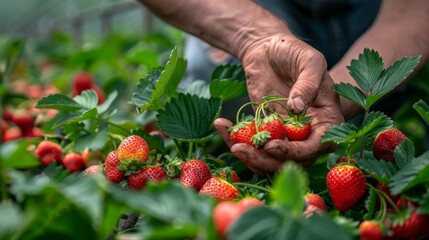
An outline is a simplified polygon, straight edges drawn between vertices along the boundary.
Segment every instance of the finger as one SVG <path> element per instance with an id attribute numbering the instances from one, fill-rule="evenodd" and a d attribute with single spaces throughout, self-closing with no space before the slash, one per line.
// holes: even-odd
<path id="1" fill-rule="evenodd" d="M 292 87 L 290 92 L 287 106 L 290 111 L 295 114 L 301 114 L 309 107 L 311 103 L 316 97 L 318 93 L 320 85 L 324 77 L 328 77 L 326 66 L 326 62 L 322 55 L 317 52 L 312 56 L 308 56 L 301 62 L 299 62 L 299 68 L 304 68 L 297 70 L 300 72 L 297 78 L 295 83 Z"/>
<path id="2" fill-rule="evenodd" d="M 253 171 L 259 175 L 264 175 L 266 171 L 276 171 L 280 168 L 283 163 L 282 161 L 276 159 L 271 156 L 267 155 L 265 152 L 260 149 L 258 149 L 251 145 L 245 144 L 236 144 L 231 147 L 231 152 Z"/>
<path id="3" fill-rule="evenodd" d="M 214 125 L 219 134 L 223 139 L 228 146 L 229 147 L 231 147 L 233 144 L 231 140 L 230 139 L 230 134 L 228 131 L 228 130 L 233 124 L 232 122 L 227 119 L 223 118 L 219 118 L 214 121 Z"/>

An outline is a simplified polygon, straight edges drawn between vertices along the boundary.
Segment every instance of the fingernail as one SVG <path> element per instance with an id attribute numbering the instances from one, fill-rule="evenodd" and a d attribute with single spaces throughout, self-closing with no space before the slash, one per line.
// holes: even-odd
<path id="1" fill-rule="evenodd" d="M 305 110 L 305 104 L 303 100 L 302 101 L 302 97 L 298 96 L 300 97 L 297 97 L 293 99 L 292 98 L 292 103 L 293 107 L 292 105 L 294 111 L 297 112 L 301 113 L 302 112 Z"/>
<path id="2" fill-rule="evenodd" d="M 243 161 L 244 159 L 245 161 L 248 160 L 248 156 L 247 153 L 240 151 L 239 152 L 235 152 L 234 155 L 238 158 Z"/>

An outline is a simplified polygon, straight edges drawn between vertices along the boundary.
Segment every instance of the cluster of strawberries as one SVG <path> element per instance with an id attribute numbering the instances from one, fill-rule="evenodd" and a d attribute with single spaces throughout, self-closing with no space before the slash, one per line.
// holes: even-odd
<path id="1" fill-rule="evenodd" d="M 155 182 L 159 182 L 171 179 L 179 180 L 182 186 L 188 188 L 193 189 L 202 195 L 207 195 L 212 197 L 220 203 L 215 206 L 213 216 L 216 227 L 221 235 L 226 234 L 226 229 L 246 210 L 254 206 L 260 206 L 264 205 L 262 201 L 256 198 L 248 196 L 241 198 L 239 189 L 232 184 L 239 182 L 240 180 L 237 174 L 229 168 L 217 169 L 220 171 L 212 171 L 209 166 L 203 160 L 195 159 L 184 161 L 178 158 L 168 159 L 165 161 L 152 161 L 149 157 L 150 150 L 146 141 L 138 135 L 130 135 L 121 142 L 117 149 L 110 152 L 107 156 L 104 163 L 104 173 L 108 180 L 114 183 L 118 183 L 125 182 L 129 189 L 136 191 L 143 190 L 150 181 Z M 85 170 L 85 174 L 95 174 L 100 173 L 100 168 L 96 166 L 92 166 Z M 235 210 L 227 212 L 228 217 L 223 216 L 227 208 Z"/>
<path id="2" fill-rule="evenodd" d="M 285 106 L 280 101 L 288 99 L 280 98 L 273 96 L 266 99 L 261 104 L 249 103 L 244 104 L 237 113 L 237 123 L 229 129 L 230 134 L 230 138 L 233 143 L 244 143 L 256 146 L 257 147 L 263 147 L 266 142 L 277 139 L 281 140 L 296 141 L 301 141 L 305 140 L 310 136 L 312 128 L 311 127 L 311 117 L 305 115 L 305 113 L 299 115 L 295 115 L 289 112 Z M 254 117 L 247 116 L 244 120 L 240 120 L 240 110 L 250 104 L 255 105 L 256 108 Z M 290 115 L 287 117 L 283 117 L 269 107 L 269 104 L 278 104 Z"/>
<path id="3" fill-rule="evenodd" d="M 383 239 L 383 237 L 391 236 L 395 239 L 416 239 L 429 233 L 429 229 L 425 226 L 429 223 L 429 215 L 419 214 L 416 210 L 416 205 L 399 196 L 392 196 L 388 186 L 379 181 L 375 187 L 379 193 L 380 200 L 390 203 L 387 209 L 388 217 L 384 221 L 368 220 L 363 221 L 360 225 L 360 233 L 361 239 Z M 342 157 L 337 160 L 335 165 L 330 169 L 326 178 L 327 187 L 334 205 L 338 210 L 343 211 L 349 210 L 361 200 L 367 193 L 368 183 L 365 175 L 359 168 L 354 158 L 350 157 Z M 379 160 L 383 160 L 395 162 L 394 149 L 407 138 L 399 129 L 389 129 L 379 133 L 376 137 L 372 145 L 372 151 L 375 158 Z M 400 223 L 393 221 L 389 218 L 399 214 L 407 211 L 411 211 L 404 222 Z"/>
<path id="4" fill-rule="evenodd" d="M 47 166 L 55 162 L 57 165 L 62 166 L 66 169 L 71 173 L 78 172 L 84 169 L 87 164 L 89 164 L 90 160 L 92 157 L 90 152 L 87 148 L 83 153 L 72 152 L 68 152 L 64 154 L 63 149 L 59 144 L 52 141 L 47 140 L 43 140 L 36 147 L 33 152 L 40 161 L 43 166 Z"/>

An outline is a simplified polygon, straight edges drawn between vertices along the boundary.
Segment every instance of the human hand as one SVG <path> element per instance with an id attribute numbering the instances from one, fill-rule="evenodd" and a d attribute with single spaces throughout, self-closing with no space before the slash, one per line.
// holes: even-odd
<path id="1" fill-rule="evenodd" d="M 320 139 L 327 129 L 333 125 L 344 121 L 339 103 L 338 97 L 333 90 L 333 82 L 327 71 L 326 62 L 322 54 L 305 43 L 293 37 L 282 35 L 277 35 L 248 46 L 241 56 L 241 61 L 246 74 L 249 97 L 252 101 L 261 102 L 264 95 L 276 95 L 280 97 L 288 97 L 287 106 L 290 111 L 295 114 L 305 113 L 312 118 L 312 133 L 306 141 L 294 141 L 274 140 L 266 143 L 263 149 L 258 149 L 253 146 L 245 144 L 232 144 L 227 129 L 233 124 L 225 119 L 217 119 L 214 125 L 225 141 L 231 147 L 231 152 L 257 174 L 263 174 L 267 171 L 276 171 L 285 161 L 293 160 L 300 164 L 307 165 L 313 163 L 319 155 L 336 150 L 336 145 L 330 143 L 320 144 Z M 280 113 L 286 115 L 285 111 L 279 106 L 270 106 Z"/>

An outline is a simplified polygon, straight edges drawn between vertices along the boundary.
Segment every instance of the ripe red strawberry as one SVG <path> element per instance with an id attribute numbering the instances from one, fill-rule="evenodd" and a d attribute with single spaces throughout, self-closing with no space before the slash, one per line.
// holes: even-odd
<path id="1" fill-rule="evenodd" d="M 216 199 L 220 201 L 236 199 L 240 193 L 238 189 L 228 182 L 218 177 L 212 177 L 202 186 L 199 192 L 199 194 L 204 194 L 209 195 Z"/>
<path id="2" fill-rule="evenodd" d="M 92 165 L 88 167 L 83 171 L 84 176 L 85 175 L 96 175 L 101 173 L 102 171 L 102 166 L 100 165 Z"/>
<path id="3" fill-rule="evenodd" d="M 383 238 L 383 233 L 380 225 L 378 222 L 370 220 L 366 220 L 362 222 L 359 227 L 359 235 L 361 240 L 382 240 Z"/>
<path id="4" fill-rule="evenodd" d="M 286 123 L 285 122 L 284 126 L 286 133 L 287 139 L 290 141 L 302 141 L 307 139 L 311 133 L 311 118 L 307 116 L 301 115 L 296 115 L 289 118 L 285 119 Z"/>
<path id="5" fill-rule="evenodd" d="M 337 164 L 344 163 L 352 164 L 352 165 L 356 164 L 356 162 L 354 158 L 353 157 L 349 157 L 349 158 L 346 156 L 342 156 L 338 158 L 336 162 Z"/>
<path id="6" fill-rule="evenodd" d="M 394 154 L 393 154 L 395 147 L 399 145 L 401 143 L 406 139 L 406 137 L 402 132 L 397 129 L 388 129 L 377 134 L 377 135 L 373 143 L 373 154 L 375 158 L 379 160 L 381 159 L 391 161 L 395 161 Z"/>
<path id="7" fill-rule="evenodd" d="M 118 147 L 117 150 L 119 161 L 123 162 L 127 162 L 127 163 L 134 160 L 142 162 L 144 162 L 147 160 L 149 153 L 149 148 L 147 142 L 142 138 L 136 135 L 131 135 L 124 139 Z"/>
<path id="8" fill-rule="evenodd" d="M 277 114 L 271 114 L 263 119 L 261 124 L 259 126 L 259 131 L 265 131 L 269 132 L 269 138 L 265 141 L 270 141 L 274 139 L 278 139 L 285 140 L 287 136 L 286 135 L 286 131 L 284 127 L 284 125 L 282 121 Z"/>
<path id="9" fill-rule="evenodd" d="M 2 137 L 2 141 L 5 142 L 16 140 L 22 138 L 23 136 L 21 129 L 17 127 L 10 127 L 4 131 Z"/>
<path id="10" fill-rule="evenodd" d="M 242 210 L 237 206 L 237 203 L 230 201 L 222 201 L 217 204 L 213 210 L 213 218 L 216 229 L 219 235 L 224 238 L 226 237 L 228 229 L 232 223 L 236 221 L 241 215 L 242 214 Z"/>
<path id="11" fill-rule="evenodd" d="M 239 143 L 245 143 L 251 145 L 253 145 L 252 138 L 256 133 L 256 128 L 255 123 L 256 122 L 253 121 L 249 122 L 241 122 L 235 125 L 229 129 L 231 142 L 232 141 L 234 144 Z"/>
<path id="12" fill-rule="evenodd" d="M 78 72 L 74 77 L 72 83 L 72 87 L 76 94 L 77 95 L 78 95 L 85 90 L 92 88 L 92 87 L 94 83 L 93 77 L 89 73 L 83 72 Z"/>
<path id="13" fill-rule="evenodd" d="M 162 167 L 160 166 L 146 166 L 148 167 L 144 167 L 137 173 L 133 173 L 127 177 L 127 183 L 130 189 L 137 190 L 142 190 L 146 186 L 149 181 L 159 182 L 165 179 L 166 177 L 166 173 Z"/>
<path id="14" fill-rule="evenodd" d="M 117 151 L 111 151 L 107 156 L 105 160 L 104 166 L 107 179 L 114 183 L 118 183 L 123 179 L 125 175 L 125 171 L 118 170 L 118 166 L 120 166 L 120 164 Z"/>
<path id="15" fill-rule="evenodd" d="M 304 214 L 305 216 L 309 216 L 313 214 L 314 212 L 319 213 L 326 211 L 326 206 L 324 201 L 322 197 L 321 197 L 317 194 L 313 193 L 309 193 L 305 195 L 306 207 Z"/>
<path id="16" fill-rule="evenodd" d="M 13 111 L 12 122 L 21 129 L 23 136 L 27 136 L 31 134 L 34 127 L 34 121 L 33 116 L 30 115 L 27 111 L 22 109 L 22 110 Z"/>
<path id="17" fill-rule="evenodd" d="M 181 184 L 185 187 L 192 188 L 198 191 L 199 191 L 204 184 L 211 178 L 211 173 L 209 168 L 204 161 L 195 159 L 194 159 L 187 161 L 183 167 L 182 170 L 180 178 Z"/>
<path id="18" fill-rule="evenodd" d="M 228 201 L 228 200 L 220 202 L 216 205 L 213 211 L 213 218 L 215 225 L 216 229 L 220 236 L 226 237 L 229 226 L 239 218 L 240 218 L 243 213 L 249 209 L 255 207 L 263 206 L 265 204 L 258 199 L 251 197 L 245 197 L 238 202 Z"/>
<path id="19" fill-rule="evenodd" d="M 328 173 L 326 178 L 327 186 L 329 192 L 334 204 L 337 209 L 341 211 L 345 211 L 351 208 L 365 195 L 367 187 L 365 178 L 363 174 L 357 167 L 350 165 L 340 165 L 331 169 Z"/>
<path id="20" fill-rule="evenodd" d="M 238 206 L 241 210 L 243 212 L 251 208 L 256 207 L 264 206 L 264 203 L 260 200 L 256 198 L 252 197 L 243 197 L 237 204 Z"/>
<path id="21" fill-rule="evenodd" d="M 214 172 L 213 177 L 216 176 L 218 176 L 230 182 L 240 182 L 240 179 L 236 172 L 231 169 L 231 167 L 225 167 L 223 168 L 217 169 L 215 173 Z"/>
<path id="22" fill-rule="evenodd" d="M 56 161 L 58 165 L 62 165 L 62 150 L 61 146 L 53 142 L 47 140 L 43 140 L 45 141 L 40 142 L 36 148 L 34 152 L 36 156 L 40 159 L 41 163 L 46 166 L 50 164 L 54 161 Z"/>
<path id="23" fill-rule="evenodd" d="M 418 239 L 429 234 L 429 228 L 428 230 L 427 226 L 429 223 L 429 215 L 425 215 L 419 214 L 415 211 L 412 211 L 408 219 L 407 219 L 401 224 L 397 224 L 392 226 L 391 229 L 396 240 L 397 239 Z"/>
<path id="24" fill-rule="evenodd" d="M 73 173 L 73 172 L 77 172 L 84 168 L 85 165 L 82 156 L 78 153 L 72 152 L 70 152 L 66 154 L 63 159 L 63 164 L 66 169 Z"/>

